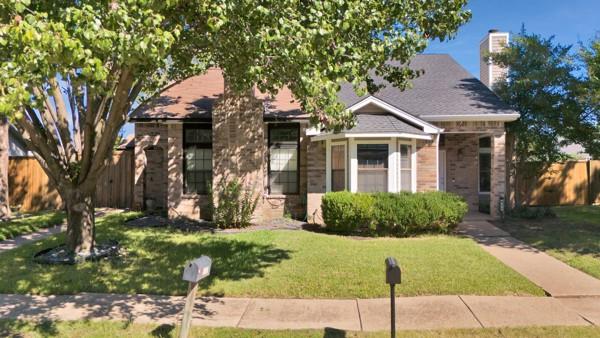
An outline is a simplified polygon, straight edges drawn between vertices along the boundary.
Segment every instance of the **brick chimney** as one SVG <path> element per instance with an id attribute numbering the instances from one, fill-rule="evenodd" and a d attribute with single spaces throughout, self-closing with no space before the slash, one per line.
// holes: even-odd
<path id="1" fill-rule="evenodd" d="M 480 79 L 484 84 L 490 88 L 492 88 L 495 83 L 506 75 L 506 68 L 495 65 L 488 55 L 490 53 L 495 53 L 500 51 L 509 43 L 509 33 L 505 32 L 500 32 L 496 29 L 490 29 L 480 44 Z"/>

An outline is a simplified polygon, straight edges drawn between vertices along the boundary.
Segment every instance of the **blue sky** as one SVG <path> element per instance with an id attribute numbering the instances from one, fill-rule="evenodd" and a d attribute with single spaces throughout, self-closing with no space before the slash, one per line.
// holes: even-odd
<path id="1" fill-rule="evenodd" d="M 576 45 L 580 41 L 587 42 L 600 31 L 600 0 L 470 0 L 468 6 L 472 13 L 472 19 L 459 29 L 456 38 L 447 42 L 432 42 L 425 53 L 448 53 L 472 74 L 479 77 L 479 43 L 490 28 L 494 28 L 512 33 L 518 33 L 524 23 L 527 31 L 547 37 L 554 35 L 558 43 Z"/>

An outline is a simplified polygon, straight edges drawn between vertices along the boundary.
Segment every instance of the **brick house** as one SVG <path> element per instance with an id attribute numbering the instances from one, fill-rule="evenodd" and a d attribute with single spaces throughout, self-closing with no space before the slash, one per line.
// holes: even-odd
<path id="1" fill-rule="evenodd" d="M 472 210 L 489 209 L 492 216 L 497 216 L 497 208 L 506 191 L 506 174 L 505 123 L 520 117 L 488 88 L 506 72 L 485 58 L 487 52 L 496 51 L 508 41 L 508 34 L 490 31 L 481 43 L 481 81 L 470 74 L 448 55 L 418 55 L 411 62 L 410 67 L 425 70 L 424 74 L 414 81 L 411 89 L 401 91 L 390 85 L 373 95 L 357 96 L 349 85 L 343 85 L 338 97 L 355 116 L 358 122 L 354 128 L 336 134 L 324 132 L 310 125 L 308 115 L 302 111 L 288 90 L 284 89 L 275 96 L 251 93 L 242 101 L 229 99 L 220 70 L 212 69 L 200 76 L 192 77 L 168 89 L 146 109 L 130 118 L 135 124 L 135 172 L 134 205 L 138 208 L 159 208 L 167 210 L 170 217 L 207 218 L 207 186 L 216 186 L 223 178 L 238 177 L 256 192 L 259 201 L 255 216 L 260 221 L 288 215 L 313 222 L 320 222 L 320 196 L 329 191 L 421 191 L 442 190 L 456 193 L 464 197 Z"/>

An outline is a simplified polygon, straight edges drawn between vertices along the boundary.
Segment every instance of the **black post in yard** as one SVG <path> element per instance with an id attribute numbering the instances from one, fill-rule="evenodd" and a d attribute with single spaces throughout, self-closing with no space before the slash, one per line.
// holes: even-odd
<path id="1" fill-rule="evenodd" d="M 397 262 L 393 257 L 389 257 L 385 259 L 386 273 L 386 283 L 390 285 L 390 297 L 391 331 L 391 337 L 394 338 L 396 337 L 395 315 L 395 285 L 401 283 L 401 271 L 400 267 Z"/>
<path id="2" fill-rule="evenodd" d="M 395 284 L 390 284 L 390 302 L 391 306 L 390 310 L 391 316 L 391 338 L 395 338 L 396 336 L 395 315 Z"/>

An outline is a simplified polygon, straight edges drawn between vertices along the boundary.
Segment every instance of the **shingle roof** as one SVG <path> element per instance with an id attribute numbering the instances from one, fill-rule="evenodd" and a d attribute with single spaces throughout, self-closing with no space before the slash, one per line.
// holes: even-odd
<path id="1" fill-rule="evenodd" d="M 391 114 L 379 113 L 362 113 L 358 114 L 357 113 L 356 126 L 343 132 L 350 134 L 363 133 L 406 133 L 422 135 L 428 135 L 420 129 L 406 122 Z"/>
<path id="2" fill-rule="evenodd" d="M 402 92 L 379 77 L 374 76 L 375 83 L 387 85 L 382 90 L 372 95 L 399 109 L 418 117 L 432 115 L 468 115 L 491 114 L 513 114 L 517 113 L 506 104 L 486 86 L 457 63 L 449 54 L 422 54 L 414 57 L 410 63 L 410 68 L 418 70 L 424 70 L 424 74 L 411 81 L 413 87 Z M 358 97 L 350 84 L 344 84 L 339 94 L 339 99 L 349 107 L 359 102 L 369 95 Z M 397 62 L 390 62 L 394 65 L 401 65 Z"/>
<path id="3" fill-rule="evenodd" d="M 387 86 L 373 95 L 391 105 L 412 115 L 423 118 L 434 115 L 467 115 L 512 114 L 516 113 L 481 82 L 463 68 L 450 55 L 440 54 L 425 54 L 415 56 L 409 66 L 414 69 L 424 70 L 424 74 L 412 81 L 413 87 L 404 91 L 397 89 L 379 77 L 374 77 L 376 82 Z M 206 74 L 189 78 L 168 89 L 154 102 L 131 117 L 133 119 L 180 119 L 187 118 L 210 119 L 214 102 L 223 93 L 224 83 L 222 73 L 219 69 L 210 69 Z M 257 96 L 265 100 L 265 118 L 308 118 L 307 114 L 301 111 L 299 103 L 293 97 L 289 89 L 283 88 L 274 98 L 260 92 Z M 348 108 L 368 96 L 358 97 L 350 84 L 343 84 L 338 97 Z"/>
<path id="4" fill-rule="evenodd" d="M 215 102 L 224 92 L 224 82 L 222 71 L 218 69 L 209 69 L 205 74 L 191 77 L 165 90 L 162 95 L 136 112 L 131 116 L 131 120 L 158 119 L 211 119 L 212 109 Z M 301 111 L 299 103 L 294 99 L 289 89 L 285 88 L 273 96 L 258 92 L 257 96 L 265 101 L 265 114 L 273 118 L 308 118 L 308 115 Z"/>

